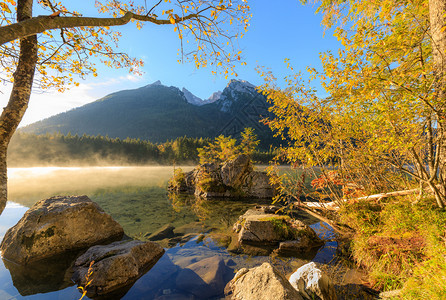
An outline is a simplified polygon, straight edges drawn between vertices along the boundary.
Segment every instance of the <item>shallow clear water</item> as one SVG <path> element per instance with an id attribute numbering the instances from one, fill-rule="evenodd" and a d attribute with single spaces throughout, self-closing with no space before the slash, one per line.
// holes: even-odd
<path id="1" fill-rule="evenodd" d="M 229 281 L 237 269 L 256 266 L 266 261 L 273 263 L 285 273 L 290 273 L 307 261 L 297 258 L 254 257 L 245 255 L 234 255 L 228 252 L 221 242 L 239 216 L 249 208 L 263 201 L 213 201 L 195 202 L 193 198 L 169 199 L 166 189 L 167 181 L 173 172 L 173 167 L 99 167 L 95 168 L 25 168 L 9 169 L 9 203 L 0 218 L 0 237 L 21 218 L 25 211 L 37 201 L 51 196 L 60 195 L 86 194 L 122 225 L 127 235 L 144 240 L 152 233 L 167 224 L 174 226 L 176 231 L 192 237 L 188 242 L 173 244 L 167 240 L 160 242 L 166 249 L 166 253 L 151 270 L 141 277 L 124 295 L 122 299 L 174 299 L 176 295 L 188 296 L 177 288 L 175 278 L 181 268 L 192 262 L 217 255 L 223 258 L 229 267 L 224 280 Z M 80 294 L 70 280 L 64 269 L 60 270 L 55 267 L 46 266 L 37 270 L 26 269 L 0 261 L 0 299 L 79 299 Z M 312 256 L 313 261 L 326 263 L 332 259 L 336 248 L 336 242 L 329 242 Z M 321 236 L 331 240 L 333 234 L 327 226 L 308 216 L 302 216 L 316 231 Z M 182 168 L 189 171 L 191 166 Z"/>

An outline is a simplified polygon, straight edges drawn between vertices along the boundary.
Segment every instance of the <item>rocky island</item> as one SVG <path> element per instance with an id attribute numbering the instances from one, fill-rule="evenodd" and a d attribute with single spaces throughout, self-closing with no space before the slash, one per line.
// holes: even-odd
<path id="1" fill-rule="evenodd" d="M 275 189 L 269 182 L 267 172 L 255 171 L 251 160 L 249 156 L 245 154 L 240 154 L 236 158 L 221 163 L 213 162 L 200 165 L 190 172 L 184 173 L 179 169 L 169 183 L 169 190 L 174 192 L 194 194 L 197 197 L 205 199 L 218 198 L 272 198 L 275 194 Z"/>

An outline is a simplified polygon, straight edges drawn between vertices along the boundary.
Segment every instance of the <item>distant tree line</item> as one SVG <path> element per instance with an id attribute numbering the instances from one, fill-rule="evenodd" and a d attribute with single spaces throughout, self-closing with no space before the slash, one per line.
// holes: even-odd
<path id="1" fill-rule="evenodd" d="M 58 133 L 41 135 L 19 132 L 15 133 L 8 150 L 8 167 L 56 166 L 118 165 L 150 165 L 195 164 L 199 163 L 198 149 L 208 146 L 212 140 L 208 138 L 197 138 L 181 137 L 161 143 L 153 143 L 149 141 L 128 138 L 122 139 L 105 136 L 73 135 L 69 133 L 65 135 Z M 253 160 L 259 163 L 266 163 L 274 157 L 274 152 L 270 150 L 265 152 L 256 151 L 252 154 Z"/>

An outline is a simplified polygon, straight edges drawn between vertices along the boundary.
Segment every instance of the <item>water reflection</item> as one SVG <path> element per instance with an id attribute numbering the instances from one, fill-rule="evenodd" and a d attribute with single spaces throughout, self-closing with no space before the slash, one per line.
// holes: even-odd
<path id="1" fill-rule="evenodd" d="M 222 280 L 224 284 L 232 278 L 234 270 L 244 267 L 255 267 L 266 261 L 276 265 L 282 272 L 289 274 L 307 261 L 302 259 L 260 256 L 235 255 L 227 251 L 232 226 L 247 209 L 259 204 L 269 204 L 269 201 L 236 201 L 224 200 L 198 201 L 192 196 L 168 197 L 165 186 L 173 171 L 172 167 L 124 167 L 109 168 L 37 168 L 9 170 L 9 199 L 25 206 L 9 202 L 4 212 L 0 217 L 0 239 L 7 229 L 17 223 L 28 207 L 32 206 L 36 201 L 52 196 L 59 195 L 86 194 L 123 226 L 127 235 L 143 240 L 167 224 L 173 227 L 173 235 L 159 242 L 165 247 L 169 247 L 164 255 L 152 269 L 143 276 L 128 290 L 120 291 L 124 294 L 123 299 L 173 299 L 177 297 L 189 297 L 190 293 L 177 285 L 176 279 L 180 273 L 188 264 L 211 257 L 220 257 L 228 268 Z M 55 264 L 29 268 L 25 268 L 6 262 L 0 264 L 0 299 L 78 299 L 80 294 L 70 280 L 69 267 L 61 261 L 59 265 Z M 316 261 L 331 260 L 334 252 L 333 245 L 329 245 L 312 254 Z M 325 234 L 327 230 L 315 219 L 305 214 L 299 214 L 298 218 Z M 192 167 L 181 167 L 187 171 Z"/>
<path id="2" fill-rule="evenodd" d="M 165 188 L 166 182 L 171 176 L 173 171 L 173 167 L 159 166 L 161 167 L 94 167 L 78 168 L 72 167 L 66 168 L 58 167 L 26 168 L 8 168 L 8 194 L 9 200 L 23 205 L 29 207 L 39 200 L 53 196 L 60 195 L 89 195 L 110 189 L 136 187 L 154 187 Z M 181 167 L 189 171 L 192 167 Z"/>
<path id="3" fill-rule="evenodd" d="M 12 281 L 15 287 L 22 296 L 33 295 L 39 293 L 45 293 L 62 290 L 75 284 L 71 281 L 71 265 L 78 254 L 74 253 L 72 254 L 66 254 L 54 257 L 49 260 L 42 261 L 24 266 L 3 259 L 4 266 L 8 269 L 11 275 Z"/>
<path id="4" fill-rule="evenodd" d="M 68 257 L 68 259 L 60 259 L 60 257 L 54 261 L 27 267 L 20 266 L 2 259 L 0 259 L 0 299 L 10 300 L 23 298 L 30 299 L 79 299 L 79 293 L 70 280 L 70 275 L 67 275 L 67 271 L 71 265 L 72 257 Z M 28 208 L 16 203 L 8 202 L 4 211 L 0 217 L 0 237 L 3 238 L 7 230 L 18 222 Z"/>

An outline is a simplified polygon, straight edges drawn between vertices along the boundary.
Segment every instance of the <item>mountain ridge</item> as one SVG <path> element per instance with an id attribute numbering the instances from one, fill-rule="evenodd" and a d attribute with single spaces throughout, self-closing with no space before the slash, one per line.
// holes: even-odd
<path id="1" fill-rule="evenodd" d="M 222 92 L 216 92 L 207 101 L 195 96 L 185 88 L 181 90 L 177 87 L 164 85 L 159 81 L 135 89 L 118 91 L 105 96 L 91 103 L 34 123 L 19 129 L 24 132 L 39 134 L 59 132 L 63 134 L 96 135 L 108 136 L 112 138 L 138 138 L 155 142 L 163 142 L 183 136 L 192 137 L 215 137 L 221 134 L 236 137 L 242 132 L 245 127 L 254 127 L 265 149 L 274 140 L 272 133 L 267 126 L 258 122 L 269 114 L 268 109 L 269 105 L 265 97 L 256 91 L 255 86 L 246 81 L 236 80 L 231 80 Z"/>

